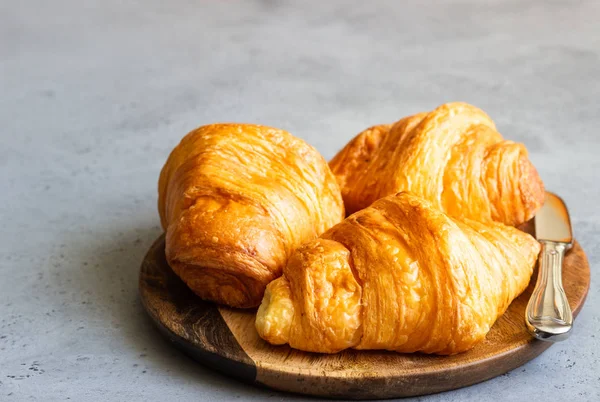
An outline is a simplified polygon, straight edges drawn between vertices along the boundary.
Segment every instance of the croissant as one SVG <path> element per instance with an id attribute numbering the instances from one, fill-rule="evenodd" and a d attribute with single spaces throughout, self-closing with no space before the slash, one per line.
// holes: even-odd
<path id="1" fill-rule="evenodd" d="M 347 213 L 352 213 L 368 206 L 379 198 L 402 191 L 408 191 L 427 199 L 436 207 L 453 217 L 473 219 L 482 222 L 495 221 L 517 226 L 532 218 L 544 201 L 544 186 L 529 158 L 525 145 L 504 140 L 492 121 L 482 110 L 464 103 L 447 103 L 428 113 L 419 113 L 402 119 L 393 125 L 380 125 L 367 129 L 356 137 L 331 160 L 330 165 L 340 185 Z"/>
<path id="2" fill-rule="evenodd" d="M 282 276 L 268 285 L 256 318 L 256 327 L 260 336 L 272 344 L 288 344 L 294 348 L 312 352 L 333 353 L 347 348 L 364 349 L 385 349 L 400 352 L 419 352 L 439 354 L 453 354 L 468 350 L 484 338 L 497 318 L 502 315 L 512 301 L 527 287 L 540 247 L 533 237 L 515 228 L 493 222 L 485 224 L 470 220 L 462 222 L 449 217 L 435 208 L 433 204 L 408 192 L 381 198 L 369 207 L 352 215 L 326 232 L 322 236 L 303 245 L 291 256 Z"/>
<path id="3" fill-rule="evenodd" d="M 160 174 L 158 205 L 162 226 L 166 231 L 166 258 L 175 273 L 201 298 L 236 307 L 254 307 L 259 304 L 267 284 L 281 274 L 282 269 L 293 250 L 302 243 L 314 238 L 344 218 L 344 210 L 339 187 L 325 160 L 315 149 L 303 141 L 282 130 L 264 126 L 244 124 L 215 124 L 201 127 L 189 133 L 171 153 Z"/>

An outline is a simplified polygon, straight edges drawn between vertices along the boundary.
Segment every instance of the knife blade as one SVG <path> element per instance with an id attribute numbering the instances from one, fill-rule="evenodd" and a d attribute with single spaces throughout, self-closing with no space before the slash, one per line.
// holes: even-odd
<path id="1" fill-rule="evenodd" d="M 526 309 L 525 319 L 528 330 L 537 339 L 554 342 L 568 339 L 573 323 L 572 313 L 562 283 L 562 269 L 565 252 L 572 247 L 573 239 L 569 215 L 566 205 L 561 198 L 547 191 L 544 204 L 534 218 L 536 237 L 542 246 L 539 258 L 538 273 L 537 281 Z"/>

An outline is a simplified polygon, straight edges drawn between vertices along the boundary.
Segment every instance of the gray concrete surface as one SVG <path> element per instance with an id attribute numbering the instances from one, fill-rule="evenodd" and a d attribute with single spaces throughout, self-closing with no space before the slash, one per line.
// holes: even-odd
<path id="1" fill-rule="evenodd" d="M 0 2 L 0 401 L 128 401 L 268 399 L 281 400 L 302 398 L 245 385 L 209 371 L 182 355 L 160 337 L 145 316 L 137 295 L 137 268 L 147 248 L 161 232 L 156 210 L 156 180 L 168 152 L 187 131 L 202 124 L 220 121 L 258 122 L 283 128 L 312 143 L 329 159 L 353 135 L 370 124 L 385 122 L 453 100 L 468 101 L 488 111 L 506 137 L 526 144 L 548 188 L 562 194 L 570 206 L 575 232 L 591 260 L 593 284 L 571 340 L 554 346 L 535 360 L 508 374 L 469 388 L 422 398 L 429 401 L 569 400 L 576 401 L 600 400 L 600 296 L 595 279 L 599 273 L 600 197 L 598 178 L 600 171 L 600 3 L 595 1 L 566 2 L 554 1 L 368 2 L 307 2 L 81 1 L 22 1 Z"/>

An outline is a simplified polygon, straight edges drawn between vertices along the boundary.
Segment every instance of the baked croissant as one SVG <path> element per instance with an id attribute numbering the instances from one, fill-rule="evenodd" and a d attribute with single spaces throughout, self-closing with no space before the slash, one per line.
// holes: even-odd
<path id="1" fill-rule="evenodd" d="M 527 286 L 539 252 L 539 243 L 531 236 L 513 227 L 493 222 L 485 224 L 469 220 L 462 222 L 449 217 L 435 208 L 432 203 L 408 193 L 400 193 L 379 200 L 367 208 L 352 215 L 326 232 L 322 236 L 299 247 L 291 257 L 281 277 L 269 284 L 257 314 L 256 327 L 260 336 L 272 344 L 288 344 L 294 348 L 312 352 L 333 353 L 347 348 L 364 349 L 385 349 L 400 352 L 419 352 L 439 354 L 453 354 L 468 350 L 484 338 L 495 321 Z"/>
<path id="2" fill-rule="evenodd" d="M 366 130 L 356 137 L 331 160 L 330 165 L 340 184 L 347 213 L 352 213 L 368 206 L 379 198 L 402 191 L 408 191 L 427 199 L 436 207 L 453 217 L 473 219 L 482 222 L 495 221 L 517 226 L 532 218 L 544 201 L 544 188 L 536 170 L 529 160 L 525 145 L 504 140 L 492 121 L 482 110 L 464 103 L 447 103 L 428 113 L 419 113 L 402 119 L 393 125 L 379 125 Z"/>
<path id="3" fill-rule="evenodd" d="M 314 238 L 344 218 L 343 203 L 338 185 L 326 162 L 315 149 L 303 141 L 282 130 L 258 125 L 236 124 L 214 124 L 199 128 L 189 133 L 171 153 L 160 174 L 158 204 L 162 225 L 166 232 L 166 258 L 174 272 L 201 298 L 236 307 L 253 307 L 259 304 L 267 284 L 281 274 L 282 269 L 293 250 L 302 243 Z"/>

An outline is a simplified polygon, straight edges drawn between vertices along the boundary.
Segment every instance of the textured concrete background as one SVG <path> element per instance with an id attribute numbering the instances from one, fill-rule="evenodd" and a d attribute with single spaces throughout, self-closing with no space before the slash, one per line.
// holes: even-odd
<path id="1" fill-rule="evenodd" d="M 144 253 L 160 232 L 156 208 L 156 180 L 168 152 L 187 131 L 200 125 L 220 121 L 258 122 L 283 128 L 314 144 L 328 159 L 360 129 L 455 100 L 468 101 L 487 110 L 507 138 L 524 142 L 548 187 L 564 196 L 571 210 L 576 235 L 589 255 L 594 278 L 600 273 L 600 226 L 598 174 L 600 170 L 600 3 L 596 1 L 463 1 L 421 5 L 428 2 L 261 2 L 129 1 L 20 1 L 0 2 L 0 400 L 149 401 L 177 400 L 290 399 L 297 397 L 248 386 L 209 371 L 180 354 L 157 334 L 142 310 L 137 293 L 137 271 Z M 483 384 L 422 399 L 434 401 L 563 400 L 600 400 L 599 342 L 600 338 L 600 295 L 594 282 L 572 337 L 517 370 Z"/>

